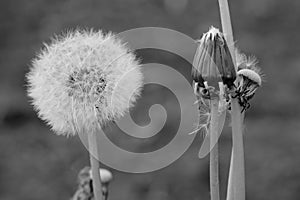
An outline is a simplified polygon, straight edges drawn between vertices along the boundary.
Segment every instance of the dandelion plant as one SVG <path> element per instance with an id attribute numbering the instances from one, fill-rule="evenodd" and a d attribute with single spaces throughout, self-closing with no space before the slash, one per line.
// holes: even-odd
<path id="1" fill-rule="evenodd" d="M 93 179 L 93 186 L 96 200 L 102 200 L 101 183 L 99 169 L 97 136 L 97 132 L 103 128 L 108 122 L 122 116 L 132 105 L 140 93 L 143 79 L 139 64 L 134 55 L 129 50 L 120 40 L 110 33 L 105 35 L 100 31 L 77 30 L 57 37 L 49 44 L 45 44 L 45 46 L 33 61 L 30 71 L 27 76 L 29 85 L 28 88 L 28 93 L 32 100 L 33 107 L 38 111 L 38 116 L 49 124 L 54 132 L 59 135 L 72 136 L 77 134 L 87 139 L 88 137 L 90 158 Z"/>
<path id="2" fill-rule="evenodd" d="M 209 31 L 203 35 L 201 39 L 197 42 L 199 43 L 194 59 L 193 64 L 192 77 L 194 81 L 194 90 L 198 99 L 200 115 L 200 129 L 205 127 L 208 131 L 208 134 L 206 138 L 210 138 L 208 139 L 210 155 L 210 188 L 211 200 L 220 200 L 219 189 L 219 165 L 218 142 L 218 138 L 222 130 L 227 109 L 226 98 L 224 92 L 227 88 L 231 88 L 236 77 L 236 73 L 231 58 L 230 53 L 223 35 L 218 29 L 211 27 Z M 202 158 L 203 148 L 201 148 L 198 156 Z M 206 116 L 203 125 L 201 121 L 202 115 Z M 206 139 L 202 146 L 207 146 Z M 200 112 L 204 110 L 208 111 L 206 113 Z"/>

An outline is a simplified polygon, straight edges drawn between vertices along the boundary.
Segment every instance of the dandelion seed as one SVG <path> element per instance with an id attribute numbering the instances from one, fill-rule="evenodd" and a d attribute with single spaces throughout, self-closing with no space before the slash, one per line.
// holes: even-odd
<path id="1" fill-rule="evenodd" d="M 38 112 L 38 116 L 47 122 L 57 134 L 68 135 L 74 135 L 79 131 L 88 133 L 97 131 L 103 125 L 109 121 L 122 116 L 133 104 L 140 93 L 143 79 L 139 63 L 134 56 L 124 44 L 111 33 L 105 35 L 100 31 L 97 32 L 93 31 L 77 30 L 58 37 L 52 40 L 51 44 L 46 44 L 34 60 L 30 71 L 27 75 L 28 83 L 28 94 L 32 99 L 32 103 L 34 107 Z"/>

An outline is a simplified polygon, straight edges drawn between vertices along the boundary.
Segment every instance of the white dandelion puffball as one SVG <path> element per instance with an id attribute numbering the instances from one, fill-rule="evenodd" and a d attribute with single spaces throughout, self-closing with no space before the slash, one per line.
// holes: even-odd
<path id="1" fill-rule="evenodd" d="M 77 30 L 56 38 L 52 40 L 51 44 L 45 44 L 45 46 L 33 61 L 32 67 L 27 75 L 28 87 L 28 94 L 32 99 L 32 104 L 37 111 L 39 117 L 47 122 L 58 135 L 75 135 L 78 131 L 85 132 L 91 132 L 96 131 L 109 121 L 115 119 L 124 115 L 136 100 L 140 93 L 143 83 L 143 77 L 141 71 L 140 65 L 135 56 L 120 39 L 110 33 L 105 35 L 100 31 L 93 31 Z"/>

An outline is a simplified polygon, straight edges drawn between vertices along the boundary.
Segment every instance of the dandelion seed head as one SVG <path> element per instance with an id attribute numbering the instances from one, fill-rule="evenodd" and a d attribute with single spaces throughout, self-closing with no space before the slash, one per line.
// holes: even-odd
<path id="1" fill-rule="evenodd" d="M 91 132 L 96 131 L 107 122 L 115 119 L 124 115 L 136 100 L 139 95 L 141 90 L 143 77 L 140 69 L 140 65 L 136 58 L 119 38 L 110 33 L 106 35 L 99 31 L 76 30 L 54 38 L 50 44 L 45 44 L 44 47 L 33 61 L 30 71 L 27 75 L 28 85 L 28 95 L 31 97 L 33 106 L 37 111 L 39 117 L 47 122 L 57 134 L 68 135 L 75 135 L 78 131 L 85 132 Z"/>

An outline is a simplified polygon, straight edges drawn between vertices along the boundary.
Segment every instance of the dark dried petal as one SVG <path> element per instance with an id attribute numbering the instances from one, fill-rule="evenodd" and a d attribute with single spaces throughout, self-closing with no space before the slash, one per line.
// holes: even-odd
<path id="1" fill-rule="evenodd" d="M 199 83 L 199 86 L 204 88 L 205 87 L 204 84 L 204 80 L 201 74 L 200 61 L 201 55 L 206 52 L 200 49 L 202 49 L 204 45 L 204 44 L 200 42 L 199 41 L 199 45 L 196 51 L 193 62 L 192 71 L 192 77 L 195 82 Z"/>
<path id="2" fill-rule="evenodd" d="M 223 83 L 227 85 L 230 89 L 234 84 L 234 82 L 236 78 L 236 72 L 230 51 L 228 47 L 225 39 L 222 34 L 222 37 L 221 35 L 224 46 L 217 46 L 220 48 L 221 56 L 223 62 L 219 64 L 217 61 L 215 61 L 220 73 L 222 77 Z"/>

